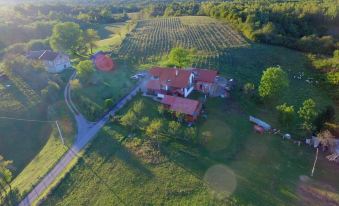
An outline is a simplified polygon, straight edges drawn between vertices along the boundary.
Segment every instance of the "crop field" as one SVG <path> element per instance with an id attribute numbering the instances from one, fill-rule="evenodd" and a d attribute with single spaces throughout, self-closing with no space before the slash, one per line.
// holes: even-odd
<path id="1" fill-rule="evenodd" d="M 179 46 L 196 50 L 199 57 L 195 62 L 193 66 L 199 66 L 208 67 L 218 65 L 221 59 L 225 60 L 229 59 L 227 50 L 231 48 L 244 46 L 248 44 L 242 36 L 227 25 L 211 18 L 195 16 L 196 17 L 180 17 L 153 19 L 139 21 L 133 31 L 127 35 L 123 42 L 119 51 L 119 55 L 137 63 L 147 63 L 155 60 L 159 60 L 169 52 L 174 47 Z"/>

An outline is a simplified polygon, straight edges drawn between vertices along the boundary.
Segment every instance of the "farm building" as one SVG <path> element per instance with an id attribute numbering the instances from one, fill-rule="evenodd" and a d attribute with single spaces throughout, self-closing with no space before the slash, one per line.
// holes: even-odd
<path id="1" fill-rule="evenodd" d="M 48 50 L 43 50 L 39 51 L 30 51 L 26 56 L 26 58 L 36 61 L 41 62 L 44 66 L 47 71 L 51 73 L 58 73 L 72 66 L 71 65 L 70 60 L 68 56 L 64 54 L 59 52 L 55 52 Z"/>
<path id="2" fill-rule="evenodd" d="M 149 70 L 149 74 L 151 75 L 152 79 L 147 83 L 146 87 L 148 93 L 160 96 L 167 95 L 172 95 L 186 97 L 192 92 L 194 88 L 193 83 L 194 74 L 191 70 L 187 70 L 172 68 L 161 68 L 157 67 Z"/>
<path id="3" fill-rule="evenodd" d="M 192 69 L 194 76 L 195 89 L 204 93 L 207 94 L 211 93 L 213 88 L 215 85 L 215 80 L 218 72 L 214 70 L 200 69 Z"/>
<path id="4" fill-rule="evenodd" d="M 168 95 L 164 95 L 163 99 L 161 101 L 162 104 L 164 104 L 166 109 L 173 111 L 177 113 L 181 113 L 185 115 L 185 120 L 188 122 L 192 122 L 196 120 L 201 112 L 202 106 L 200 102 L 196 100 L 186 99 L 186 98 L 170 96 Z"/>
<path id="5" fill-rule="evenodd" d="M 206 94 L 210 94 L 214 91 L 216 86 L 215 81 L 217 75 L 217 71 L 213 70 L 201 69 L 192 68 L 187 70 L 174 68 L 161 68 L 157 67 L 149 70 L 149 73 L 152 78 L 147 84 L 146 87 L 149 94 L 158 95 L 158 96 L 167 95 L 172 95 L 186 97 L 194 90 L 200 91 Z"/>

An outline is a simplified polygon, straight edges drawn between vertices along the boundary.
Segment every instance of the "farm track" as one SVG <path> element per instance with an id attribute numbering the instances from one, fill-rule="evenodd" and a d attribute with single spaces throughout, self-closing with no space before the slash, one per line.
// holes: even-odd
<path id="1" fill-rule="evenodd" d="M 197 67 L 214 68 L 219 66 L 221 61 L 229 61 L 231 56 L 227 54 L 227 49 L 235 47 L 240 47 L 248 45 L 245 39 L 228 25 L 217 21 L 208 17 L 173 17 L 169 18 L 165 18 L 144 20 L 138 22 L 134 30 L 126 37 L 119 50 L 120 57 L 127 58 L 133 62 L 142 63 L 147 63 L 150 61 L 159 60 L 169 52 L 173 47 L 180 46 L 187 48 L 193 48 L 197 50 L 199 58 L 194 62 L 193 66 Z"/>

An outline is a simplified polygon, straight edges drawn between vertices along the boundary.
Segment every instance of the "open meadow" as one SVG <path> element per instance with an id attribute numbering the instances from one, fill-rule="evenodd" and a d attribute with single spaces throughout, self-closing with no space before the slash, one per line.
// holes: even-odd
<path id="1" fill-rule="evenodd" d="M 100 205 L 226 205 L 231 201 L 236 205 L 298 205 L 305 202 L 310 194 L 331 194 L 328 200 L 338 203 L 338 184 L 334 182 L 335 170 L 329 170 L 328 165 L 323 164 L 318 167 L 314 178 L 308 181 L 304 176 L 309 176 L 313 161 L 313 150 L 304 146 L 300 147 L 273 135 L 258 135 L 252 131 L 252 126 L 247 120 L 248 111 L 240 112 L 236 102 L 224 99 L 210 98 L 205 106 L 208 115 L 207 119 L 200 119 L 196 126 L 198 130 L 198 145 L 185 141 L 181 132 L 176 135 L 169 135 L 165 126 L 162 136 L 165 140 L 161 145 L 162 155 L 159 157 L 146 144 L 147 138 L 143 132 L 137 132 L 131 133 L 129 129 L 120 125 L 116 122 L 108 124 L 93 142 L 79 162 L 75 167 L 56 188 L 42 205 L 72 205 L 77 204 Z M 133 101 L 142 100 L 145 104 L 146 111 L 143 111 L 143 117 L 160 118 L 167 124 L 170 119 L 159 114 L 157 110 L 158 103 L 143 97 L 139 97 Z M 228 192 L 232 194 L 232 200 L 226 200 Z M 130 107 L 126 107 L 120 114 L 125 114 Z M 159 161 L 152 161 L 153 157 L 158 157 Z M 188 128 L 184 123 L 182 129 Z M 220 186 L 218 182 L 225 184 Z"/>
<path id="2" fill-rule="evenodd" d="M 227 58 L 222 58 L 223 54 L 209 63 L 211 67 L 218 70 L 221 76 L 235 79 L 237 83 L 236 89 L 233 90 L 230 98 L 208 98 L 205 106 L 206 116 L 200 118 L 195 127 L 197 131 L 197 142 L 186 141 L 182 132 L 174 135 L 169 134 L 166 126 L 171 118 L 158 113 L 158 103 L 140 96 L 122 110 L 119 115 L 125 114 L 138 99 L 145 103 L 144 117 L 163 120 L 165 125 L 162 135 L 164 141 L 161 145 L 161 155 L 155 152 L 147 146 L 148 138 L 143 130 L 132 131 L 117 121 L 109 123 L 91 144 L 79 162 L 47 198 L 43 205 L 72 205 L 76 204 L 97 205 L 225 205 L 306 205 L 311 204 L 318 205 L 324 200 L 334 204 L 339 204 L 339 185 L 336 181 L 336 172 L 329 162 L 322 161 L 317 165 L 314 177 L 309 178 L 314 158 L 314 150 L 304 145 L 299 146 L 291 141 L 283 141 L 280 136 L 270 134 L 260 135 L 255 133 L 248 119 L 249 115 L 254 115 L 279 128 L 275 106 L 284 102 L 299 107 L 305 99 L 312 97 L 316 102 L 319 109 L 333 104 L 332 100 L 314 84 L 307 83 L 305 79 L 318 75 L 312 71 L 307 58 L 302 53 L 280 47 L 257 44 L 244 44 L 233 38 L 234 45 L 219 49 L 227 52 Z M 279 98 L 269 104 L 261 104 L 241 92 L 241 85 L 248 82 L 258 84 L 263 70 L 271 66 L 280 66 L 288 75 L 291 87 Z M 165 22 L 177 22 L 178 18 L 170 19 L 154 19 L 138 24 L 135 30 L 128 34 L 122 45 L 123 51 L 122 56 L 134 56 L 151 60 L 156 53 L 151 53 L 155 50 L 174 47 L 168 42 L 164 42 L 162 46 L 151 48 L 152 41 L 160 42 L 157 38 L 145 36 L 147 40 L 125 44 L 134 37 L 142 38 L 139 30 L 153 31 Z M 115 73 L 109 74 L 104 82 L 123 83 L 133 71 L 128 67 L 117 71 L 117 80 L 113 77 Z M 289 131 L 295 139 L 303 139 L 302 133 L 298 128 Z M 302 73 L 306 76 L 302 81 L 293 77 Z M 176 33 L 178 40 L 183 34 L 174 26 Z M 182 122 L 181 127 L 184 131 L 188 126 Z M 172 27 L 165 24 L 163 30 L 168 30 Z M 135 45 L 129 51 L 127 45 Z M 158 53 L 164 56 L 167 50 Z M 236 34 L 235 30 L 227 33 Z M 201 98 L 198 93 L 194 98 Z M 220 186 L 218 182 L 227 186 Z"/>

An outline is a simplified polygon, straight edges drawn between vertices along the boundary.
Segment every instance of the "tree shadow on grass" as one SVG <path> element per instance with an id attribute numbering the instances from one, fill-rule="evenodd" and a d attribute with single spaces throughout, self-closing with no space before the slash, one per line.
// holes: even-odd
<path id="1" fill-rule="evenodd" d="M 110 136 L 107 131 L 103 130 L 102 130 L 98 139 L 94 142 L 93 143 L 91 152 L 95 152 L 103 158 L 103 163 L 109 161 L 114 157 L 119 159 L 123 161 L 126 165 L 137 173 L 149 179 L 155 176 L 154 175 L 134 154 L 133 154 L 124 146 L 117 140 Z M 96 148 L 100 148 L 101 149 L 96 149 Z"/>

